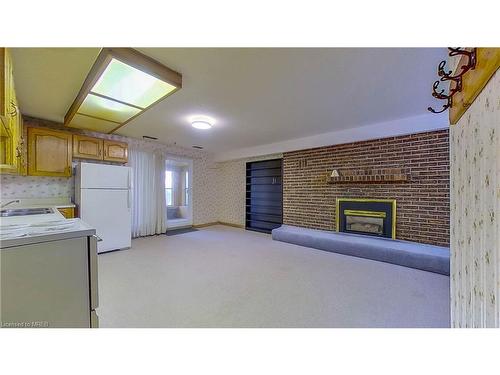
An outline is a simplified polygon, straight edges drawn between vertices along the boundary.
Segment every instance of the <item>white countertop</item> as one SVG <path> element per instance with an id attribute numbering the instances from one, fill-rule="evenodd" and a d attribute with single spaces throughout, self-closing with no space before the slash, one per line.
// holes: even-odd
<path id="1" fill-rule="evenodd" d="M 49 215 L 31 215 L 34 220 L 30 220 L 29 226 L 20 230 L 24 232 L 25 228 L 28 235 L 22 237 L 2 239 L 2 233 L 0 230 L 0 249 L 4 249 L 19 246 L 52 241 L 62 240 L 72 238 L 83 237 L 95 235 L 96 231 L 91 227 L 80 219 L 79 218 L 71 219 L 65 219 L 61 214 L 61 218 L 57 220 L 61 225 L 64 221 L 63 229 L 49 230 L 41 230 L 37 227 L 35 216 L 51 216 Z M 35 231 L 37 233 L 28 233 L 31 231 Z M 5 225 L 4 221 L 1 225 Z M 28 216 L 24 216 L 25 219 Z"/>
<path id="2" fill-rule="evenodd" d="M 70 200 L 58 199 L 44 200 L 28 199 L 20 199 L 20 203 L 14 203 L 2 209 L 47 208 L 52 209 L 52 213 L 20 216 L 0 217 L 0 248 L 3 249 L 36 243 L 60 240 L 93 235 L 97 232 L 91 227 L 80 219 L 67 219 L 56 209 L 64 207 L 74 207 Z M 3 204 L 10 200 L 2 199 Z"/>

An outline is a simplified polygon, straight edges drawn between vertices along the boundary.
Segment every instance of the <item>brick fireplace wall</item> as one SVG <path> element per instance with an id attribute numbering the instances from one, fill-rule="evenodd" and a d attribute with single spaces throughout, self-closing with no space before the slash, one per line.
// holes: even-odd
<path id="1" fill-rule="evenodd" d="M 283 220 L 285 224 L 325 230 L 335 230 L 336 226 L 335 208 L 337 198 L 384 198 L 397 200 L 396 238 L 418 242 L 444 246 L 449 246 L 449 213 L 450 209 L 449 194 L 449 137 L 448 130 L 437 131 L 303 150 L 283 153 Z M 340 174 L 351 174 L 358 170 L 386 173 L 392 169 L 405 174 L 408 181 L 400 182 L 354 182 L 329 184 L 327 182 L 333 169 L 337 169 Z"/>

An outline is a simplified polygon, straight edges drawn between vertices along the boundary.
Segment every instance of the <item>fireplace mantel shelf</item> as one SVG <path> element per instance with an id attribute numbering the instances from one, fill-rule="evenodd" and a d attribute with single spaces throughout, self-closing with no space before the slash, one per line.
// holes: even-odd
<path id="1" fill-rule="evenodd" d="M 383 169 L 379 170 L 358 170 L 340 171 L 338 177 L 332 177 L 328 176 L 327 183 L 332 184 L 338 184 L 351 183 L 364 184 L 373 183 L 377 184 L 384 183 L 403 183 L 409 181 L 409 175 L 401 169 Z"/>

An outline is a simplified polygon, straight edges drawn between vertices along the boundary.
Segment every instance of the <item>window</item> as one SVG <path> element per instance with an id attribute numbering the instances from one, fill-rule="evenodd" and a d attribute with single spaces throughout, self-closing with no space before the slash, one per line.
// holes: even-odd
<path id="1" fill-rule="evenodd" d="M 172 175 L 172 171 L 167 170 L 165 173 L 165 195 L 166 205 L 168 206 L 172 206 L 173 204 L 173 190 Z"/>
<path id="2" fill-rule="evenodd" d="M 188 171 L 185 171 L 185 181 L 184 198 L 184 203 L 185 205 L 189 205 L 189 178 Z"/>

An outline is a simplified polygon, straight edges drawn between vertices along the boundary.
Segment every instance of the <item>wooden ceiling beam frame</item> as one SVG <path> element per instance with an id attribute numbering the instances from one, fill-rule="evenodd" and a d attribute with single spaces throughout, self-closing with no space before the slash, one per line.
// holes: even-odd
<path id="1" fill-rule="evenodd" d="M 120 124 L 115 128 L 107 133 L 112 133 L 146 111 L 150 108 L 182 88 L 182 75 L 148 56 L 147 56 L 132 48 L 103 48 L 97 57 L 84 82 L 75 99 L 71 105 L 64 118 L 64 125 L 68 127 L 73 118 L 89 93 L 127 105 L 141 110 L 135 115 Z M 102 95 L 94 93 L 91 91 L 94 86 L 113 58 L 167 83 L 175 87 L 175 89 L 148 106 L 143 108 L 133 105 Z"/>

